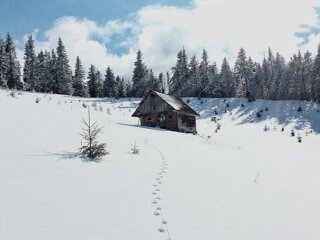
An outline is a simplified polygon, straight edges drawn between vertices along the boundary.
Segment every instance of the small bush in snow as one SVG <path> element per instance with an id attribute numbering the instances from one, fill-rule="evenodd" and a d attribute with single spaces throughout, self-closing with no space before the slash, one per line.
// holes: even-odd
<path id="1" fill-rule="evenodd" d="M 85 108 L 87 108 L 87 105 L 84 103 L 82 103 L 82 107 Z"/>
<path id="2" fill-rule="evenodd" d="M 216 116 L 218 114 L 216 110 L 215 109 L 214 113 Z"/>
<path id="3" fill-rule="evenodd" d="M 295 134 L 294 130 L 291 130 L 291 137 L 294 137 L 295 135 Z"/>
<path id="4" fill-rule="evenodd" d="M 9 95 L 9 96 L 14 97 L 16 97 L 16 92 L 15 91 L 11 91 Z"/>
<path id="5" fill-rule="evenodd" d="M 305 135 L 308 136 L 310 135 L 308 134 L 310 134 L 314 131 L 310 130 L 306 130 Z"/>
<path id="6" fill-rule="evenodd" d="M 132 146 L 131 151 L 132 154 L 139 154 L 140 152 L 140 151 L 136 143 L 136 140 L 135 142 Z"/>
<path id="7" fill-rule="evenodd" d="M 37 97 L 35 101 L 35 103 L 40 103 L 40 98 Z"/>
<path id="8" fill-rule="evenodd" d="M 297 112 L 302 112 L 302 109 L 300 105 L 297 110 Z"/>
<path id="9" fill-rule="evenodd" d="M 263 130 L 266 132 L 269 131 L 269 127 L 266 125 L 265 125 Z"/>
<path id="10" fill-rule="evenodd" d="M 243 102 L 241 105 L 242 109 L 244 106 Z"/>
<path id="11" fill-rule="evenodd" d="M 187 99 L 187 103 L 190 103 L 190 99 Z"/>
<path id="12" fill-rule="evenodd" d="M 302 142 L 302 138 L 299 134 L 299 136 L 297 136 L 298 143 L 301 143 Z"/>
<path id="13" fill-rule="evenodd" d="M 266 106 L 265 111 L 268 111 L 268 108 Z"/>
<path id="14" fill-rule="evenodd" d="M 257 118 L 259 118 L 263 115 L 259 112 L 257 112 L 256 115 Z"/>
<path id="15" fill-rule="evenodd" d="M 103 110 L 102 106 L 100 104 L 99 109 L 101 113 Z"/>
<path id="16" fill-rule="evenodd" d="M 81 155 L 86 157 L 91 160 L 99 160 L 104 156 L 108 154 L 105 143 L 98 143 L 97 139 L 99 134 L 102 130 L 102 128 L 98 126 L 96 122 L 92 123 L 91 122 L 90 112 L 90 108 L 88 108 L 88 120 L 84 120 L 84 118 L 82 121 L 85 127 L 83 129 L 83 133 L 81 134 L 82 138 L 83 136 L 84 144 L 80 144 L 82 145 L 79 150 Z"/>
<path id="17" fill-rule="evenodd" d="M 226 105 L 226 109 L 227 108 L 230 106 L 228 102 Z"/>
<path id="18" fill-rule="evenodd" d="M 221 124 L 218 122 L 216 126 L 215 133 L 217 133 L 221 128 Z"/>
<path id="19" fill-rule="evenodd" d="M 215 121 L 217 120 L 215 116 L 213 116 L 212 118 L 211 116 L 211 121 L 213 122 L 217 122 Z"/>
<path id="20" fill-rule="evenodd" d="M 281 129 L 281 132 L 284 132 L 285 130 L 285 128 L 283 126 Z"/>

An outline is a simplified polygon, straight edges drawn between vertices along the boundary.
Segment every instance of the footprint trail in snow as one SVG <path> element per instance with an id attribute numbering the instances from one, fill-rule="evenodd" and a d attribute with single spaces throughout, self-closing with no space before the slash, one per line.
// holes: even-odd
<path id="1" fill-rule="evenodd" d="M 161 187 L 167 173 L 168 169 L 168 163 L 163 153 L 157 148 L 151 145 L 157 152 L 159 152 L 161 159 L 161 165 L 159 170 L 155 179 L 155 183 L 152 185 L 154 189 L 152 190 L 154 190 L 151 194 L 155 196 L 152 201 L 151 203 L 155 206 L 154 212 L 153 213 L 155 217 L 159 218 L 160 222 L 160 227 L 158 228 L 158 232 L 161 233 L 167 233 L 169 238 L 166 238 L 166 240 L 171 240 L 171 239 L 167 225 L 168 223 L 163 213 L 163 210 L 160 203 L 161 197 Z"/>

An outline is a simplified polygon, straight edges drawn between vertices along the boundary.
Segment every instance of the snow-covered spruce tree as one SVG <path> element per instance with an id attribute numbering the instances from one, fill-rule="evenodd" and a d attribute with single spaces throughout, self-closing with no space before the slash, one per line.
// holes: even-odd
<path id="1" fill-rule="evenodd" d="M 8 32 L 6 39 L 5 45 L 5 49 L 8 67 L 6 73 L 7 85 L 9 89 L 21 89 L 23 88 L 23 84 L 21 80 L 21 76 L 20 65 L 16 55 L 16 52 L 12 37 Z"/>
<path id="2" fill-rule="evenodd" d="M 126 97 L 134 97 L 133 92 L 132 83 L 131 82 L 127 82 L 125 86 Z"/>
<path id="3" fill-rule="evenodd" d="M 89 158 L 87 159 L 98 161 L 96 160 L 101 160 L 102 157 L 108 154 L 105 143 L 99 143 L 97 139 L 99 134 L 100 133 L 101 133 L 102 128 L 98 126 L 96 122 L 92 123 L 91 120 L 90 112 L 90 108 L 88 106 L 88 120 L 82 119 L 82 121 L 84 125 L 83 131 L 81 135 L 83 137 L 83 141 L 79 150 L 82 156 Z"/>
<path id="4" fill-rule="evenodd" d="M 314 91 L 313 93 L 314 88 L 314 84 L 313 71 L 312 73 L 314 63 L 312 58 L 312 54 L 308 51 L 304 54 L 302 66 L 302 80 L 304 83 L 306 87 L 305 92 L 306 90 L 306 100 L 313 100 L 314 96 Z"/>
<path id="5" fill-rule="evenodd" d="M 119 98 L 122 98 L 126 97 L 126 92 L 125 83 L 123 77 L 121 80 L 120 76 L 117 76 L 116 78 L 117 88 L 118 92 L 117 90 L 117 96 L 115 97 Z"/>
<path id="6" fill-rule="evenodd" d="M 226 58 L 224 58 L 222 64 L 219 76 L 219 80 L 221 87 L 221 97 L 234 97 L 235 95 L 235 83 L 231 69 L 229 64 Z"/>
<path id="7" fill-rule="evenodd" d="M 132 95 L 136 97 L 143 97 L 147 91 L 146 88 L 147 73 L 147 69 L 143 62 L 143 56 L 141 50 L 138 50 L 136 60 L 134 64 L 134 67 L 132 79 Z"/>
<path id="8" fill-rule="evenodd" d="M 250 56 L 247 62 L 247 69 L 248 87 L 248 93 L 247 98 L 249 102 L 255 101 L 256 97 L 256 91 L 257 87 L 255 79 L 256 68 L 255 68 L 256 66 Z"/>
<path id="9" fill-rule="evenodd" d="M 36 76 L 34 81 L 28 81 L 33 84 L 26 84 L 31 88 L 25 87 L 29 90 L 34 90 L 38 92 L 46 92 L 47 73 L 47 60 L 44 52 L 42 50 L 38 53 L 37 60 L 35 65 L 36 71 Z"/>
<path id="10" fill-rule="evenodd" d="M 218 69 L 216 63 L 214 63 L 210 66 L 209 71 L 209 82 L 206 88 L 205 87 L 206 96 L 213 97 L 221 97 L 222 95 L 221 84 L 219 80 L 219 76 Z"/>
<path id="11" fill-rule="evenodd" d="M 49 77 L 51 78 L 47 81 L 50 83 L 51 92 L 53 93 L 57 93 L 58 91 L 58 87 L 59 81 L 58 83 L 57 66 L 57 56 L 54 50 L 51 51 L 51 56 L 50 61 L 48 65 Z"/>
<path id="12" fill-rule="evenodd" d="M 273 54 L 271 48 L 268 48 L 268 55 L 266 60 L 267 66 L 266 71 L 267 69 L 265 83 L 266 90 L 265 88 L 266 98 L 269 99 L 275 99 L 277 92 L 276 94 L 275 87 L 275 73 L 274 69 L 275 65 L 275 59 Z"/>
<path id="13" fill-rule="evenodd" d="M 199 64 L 195 55 L 193 55 L 190 60 L 188 67 L 189 71 L 188 74 L 188 78 L 185 84 L 186 86 L 184 93 L 184 96 L 188 97 L 192 97 L 197 96 L 197 89 L 200 84 L 201 80 L 200 79 Z"/>
<path id="14" fill-rule="evenodd" d="M 255 94 L 256 98 L 257 98 L 261 99 L 262 97 L 263 88 L 262 83 L 262 77 L 263 73 L 262 72 L 262 68 L 260 64 L 256 62 L 257 63 L 254 63 L 255 72 L 254 77 L 254 84 L 256 88 L 255 90 Z"/>
<path id="15" fill-rule="evenodd" d="M 188 78 L 188 64 L 186 52 L 184 48 L 178 52 L 176 65 L 172 68 L 172 72 L 173 74 L 171 80 L 170 79 L 169 93 L 177 97 L 179 97 L 183 96 L 187 89 L 186 82 Z"/>
<path id="16" fill-rule="evenodd" d="M 197 87 L 197 89 L 196 93 L 198 98 L 203 97 L 204 97 L 208 94 L 206 94 L 206 89 L 209 83 L 210 76 L 210 66 L 209 64 L 207 51 L 204 49 L 203 49 L 201 61 L 199 67 L 200 81 Z"/>
<path id="17" fill-rule="evenodd" d="M 57 55 L 56 66 L 57 80 L 58 80 L 56 88 L 57 88 L 57 92 L 58 94 L 62 94 L 71 95 L 72 93 L 72 72 L 69 64 L 69 60 L 66 51 L 65 47 L 60 37 L 58 41 L 57 52 L 56 50 Z"/>
<path id="18" fill-rule="evenodd" d="M 147 72 L 147 91 L 152 90 L 154 90 L 159 92 L 161 91 L 160 80 L 155 77 L 152 69 L 149 69 Z"/>
<path id="19" fill-rule="evenodd" d="M 23 79 L 25 85 L 25 89 L 29 91 L 34 91 L 32 90 L 39 92 L 40 90 L 39 88 L 41 84 L 37 83 L 37 79 L 38 81 L 37 72 L 37 65 L 36 67 L 37 59 L 35 50 L 34 41 L 31 34 L 27 38 L 26 45 L 25 43 L 24 58 Z"/>
<path id="20" fill-rule="evenodd" d="M 249 88 L 249 84 L 248 67 L 247 58 L 245 50 L 242 48 L 240 48 L 235 64 L 234 69 L 234 75 L 236 82 L 236 97 L 249 97 L 250 95 Z"/>
<path id="21" fill-rule="evenodd" d="M 88 96 L 88 91 L 87 87 L 85 83 L 85 72 L 80 59 L 79 56 L 77 56 L 76 61 L 74 74 L 73 81 L 73 85 L 72 83 L 73 89 L 73 95 L 75 96 L 84 97 Z"/>
<path id="22" fill-rule="evenodd" d="M 88 80 L 87 85 L 88 83 L 88 89 L 90 97 L 94 97 L 92 98 L 98 97 L 98 85 L 96 75 L 96 67 L 93 65 L 91 65 L 89 69 L 88 76 Z"/>
<path id="23" fill-rule="evenodd" d="M 274 93 L 275 91 L 276 95 L 275 99 L 287 99 L 287 93 L 286 88 L 287 90 L 287 85 L 286 64 L 284 58 L 278 53 L 277 52 L 276 56 L 274 68 L 274 74 L 275 82 L 274 89 L 275 87 Z"/>
<path id="24" fill-rule="evenodd" d="M 302 57 L 300 51 L 299 51 L 298 55 L 294 54 L 293 56 L 290 60 L 288 64 L 288 70 L 287 72 L 289 81 L 288 82 L 288 93 L 289 99 L 295 99 L 300 100 L 304 99 L 305 93 L 305 87 L 302 80 Z"/>
<path id="25" fill-rule="evenodd" d="M 96 72 L 97 88 L 97 97 L 104 97 L 103 90 L 103 76 L 101 72 L 102 71 L 97 70 Z"/>
<path id="26" fill-rule="evenodd" d="M 168 88 L 166 80 L 163 73 L 161 72 L 158 77 L 159 82 L 160 86 L 160 92 L 165 93 L 167 92 L 167 86 Z"/>
<path id="27" fill-rule="evenodd" d="M 7 73 L 8 67 L 8 63 L 5 49 L 5 45 L 4 41 L 0 38 L 0 88 L 6 88 L 7 86 L 6 71 Z"/>
<path id="28" fill-rule="evenodd" d="M 320 45 L 319 43 L 317 54 L 314 61 L 313 74 L 313 80 L 314 78 L 313 87 L 313 100 L 316 101 L 320 102 Z"/>
<path id="29" fill-rule="evenodd" d="M 110 66 L 109 65 L 106 71 L 105 77 L 103 85 L 103 91 L 104 97 L 116 97 L 117 93 L 117 84 L 114 73 L 113 72 Z"/>

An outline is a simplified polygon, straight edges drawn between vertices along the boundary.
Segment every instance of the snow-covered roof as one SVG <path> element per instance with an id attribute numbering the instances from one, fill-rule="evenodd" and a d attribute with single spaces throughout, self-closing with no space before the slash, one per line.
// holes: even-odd
<path id="1" fill-rule="evenodd" d="M 174 97 L 166 94 L 155 91 L 152 91 L 155 93 L 172 107 L 176 110 L 186 112 L 195 115 L 200 115 L 197 113 L 190 107 L 180 99 Z"/>
<path id="2" fill-rule="evenodd" d="M 151 95 L 149 94 L 154 94 L 161 98 L 164 101 L 175 110 L 178 111 L 193 115 L 198 116 L 200 115 L 196 112 L 179 98 L 176 98 L 172 96 L 162 93 L 155 91 L 149 91 L 146 95 L 142 100 L 139 107 L 141 106 L 142 102 L 143 103 L 147 96 Z M 139 108 L 133 113 L 132 117 L 133 116 L 137 116 L 135 115 L 139 112 Z"/>

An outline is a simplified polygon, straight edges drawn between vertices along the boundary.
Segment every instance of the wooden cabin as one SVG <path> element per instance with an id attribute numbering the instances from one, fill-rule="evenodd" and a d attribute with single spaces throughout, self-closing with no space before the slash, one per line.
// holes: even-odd
<path id="1" fill-rule="evenodd" d="M 140 119 L 141 126 L 158 127 L 169 130 L 174 131 L 189 133 L 197 133 L 196 124 L 196 117 L 200 115 L 180 99 L 155 91 L 149 91 L 144 97 L 136 110 L 132 115 L 134 117 L 139 117 Z"/>

